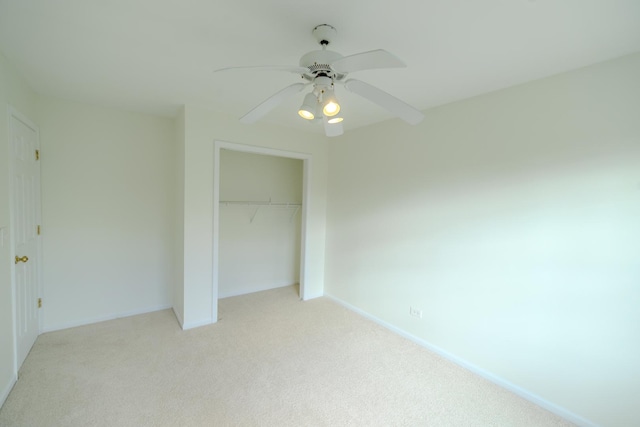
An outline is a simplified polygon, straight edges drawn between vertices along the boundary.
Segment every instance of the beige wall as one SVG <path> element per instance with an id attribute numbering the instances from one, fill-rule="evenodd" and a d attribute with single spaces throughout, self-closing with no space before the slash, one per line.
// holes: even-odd
<path id="1" fill-rule="evenodd" d="M 640 391 L 640 254 L 640 54 L 597 65 L 426 111 L 426 121 L 414 128 L 394 120 L 349 133 L 341 142 L 331 143 L 330 154 L 326 279 L 325 292 L 436 347 L 553 405 L 604 426 L 633 425 L 640 417 L 637 402 Z M 422 319 L 409 316 L 410 306 L 423 311 Z"/>

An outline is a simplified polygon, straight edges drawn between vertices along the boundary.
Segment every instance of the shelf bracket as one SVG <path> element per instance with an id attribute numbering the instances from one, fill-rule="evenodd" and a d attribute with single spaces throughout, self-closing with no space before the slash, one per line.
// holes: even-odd
<path id="1" fill-rule="evenodd" d="M 259 204 L 256 208 L 255 212 L 253 214 L 250 219 L 250 223 L 254 223 L 253 222 L 257 214 L 260 209 L 261 206 Z"/>
<path id="2" fill-rule="evenodd" d="M 300 208 L 300 206 L 297 206 L 290 218 L 289 221 L 291 223 L 298 212 Z"/>

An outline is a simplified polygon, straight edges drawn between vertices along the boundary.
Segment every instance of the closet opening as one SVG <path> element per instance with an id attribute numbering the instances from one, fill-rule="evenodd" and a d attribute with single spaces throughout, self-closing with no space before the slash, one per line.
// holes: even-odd
<path id="1" fill-rule="evenodd" d="M 226 142 L 216 141 L 214 153 L 214 205 L 213 290 L 212 313 L 217 320 L 218 299 L 296 285 L 300 299 L 305 300 L 305 264 L 309 175 L 311 164 L 311 155 Z"/>

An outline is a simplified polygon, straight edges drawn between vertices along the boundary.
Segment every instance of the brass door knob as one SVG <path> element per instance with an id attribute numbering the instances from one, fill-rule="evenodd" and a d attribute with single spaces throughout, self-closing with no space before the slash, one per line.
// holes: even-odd
<path id="1" fill-rule="evenodd" d="M 29 258 L 26 256 L 21 257 L 15 256 L 15 264 L 22 262 L 26 263 L 27 262 Z"/>

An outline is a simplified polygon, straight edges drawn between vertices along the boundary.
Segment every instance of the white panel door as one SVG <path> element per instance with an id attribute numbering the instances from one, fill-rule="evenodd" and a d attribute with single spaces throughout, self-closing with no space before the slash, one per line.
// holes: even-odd
<path id="1" fill-rule="evenodd" d="M 15 255 L 15 308 L 17 352 L 17 368 L 20 368 L 39 334 L 40 258 L 39 241 L 40 199 L 40 176 L 38 135 L 37 130 L 12 114 L 11 119 L 11 142 L 13 186 L 13 219 L 12 224 Z"/>

